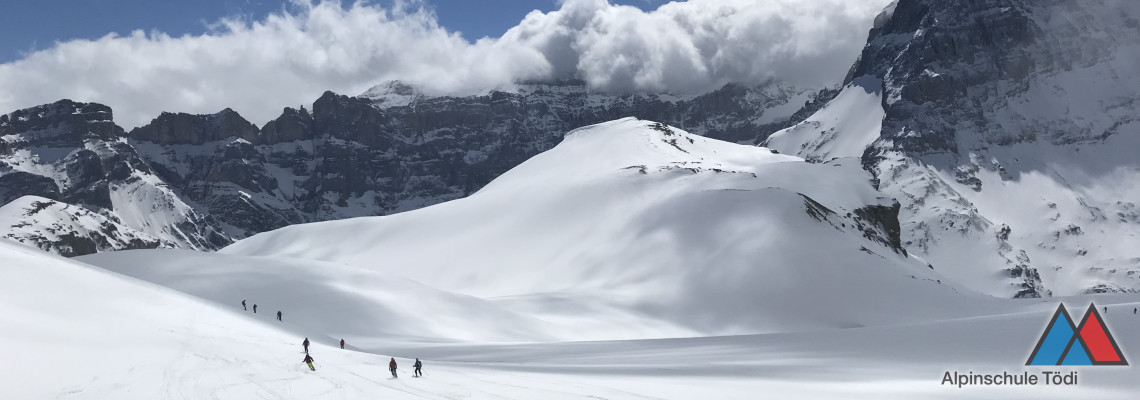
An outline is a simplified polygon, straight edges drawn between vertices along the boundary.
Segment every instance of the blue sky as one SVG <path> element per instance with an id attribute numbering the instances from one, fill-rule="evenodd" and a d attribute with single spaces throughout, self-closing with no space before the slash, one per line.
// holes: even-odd
<path id="1" fill-rule="evenodd" d="M 0 63 L 13 61 L 29 50 L 51 47 L 55 41 L 74 39 L 95 39 L 112 32 L 124 35 L 137 28 L 146 31 L 158 30 L 174 36 L 201 34 L 207 30 L 209 24 L 225 17 L 238 15 L 256 20 L 262 19 L 269 13 L 292 7 L 289 1 L 275 0 L 20 0 L 6 3 L 0 15 Z M 557 0 L 427 0 L 428 4 L 435 8 L 439 23 L 451 31 L 461 31 L 465 38 L 472 41 L 485 36 L 497 37 L 516 24 L 531 10 L 552 11 L 559 7 Z M 633 5 L 646 10 L 654 9 L 659 0 L 611 0 L 611 3 Z M 393 0 L 377 0 L 372 2 L 389 7 Z M 344 0 L 345 5 L 351 4 L 351 0 Z"/>

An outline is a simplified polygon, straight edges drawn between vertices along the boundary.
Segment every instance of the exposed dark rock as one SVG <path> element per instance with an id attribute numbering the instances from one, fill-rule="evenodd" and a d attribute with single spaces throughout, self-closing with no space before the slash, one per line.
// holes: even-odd
<path id="1" fill-rule="evenodd" d="M 130 132 L 129 136 L 134 139 L 166 144 L 187 144 L 200 145 L 205 143 L 234 137 L 250 141 L 257 140 L 258 128 L 231 109 L 227 108 L 217 113 L 209 115 L 195 115 L 183 113 L 163 113 L 149 124 L 135 129 Z"/>
<path id="2" fill-rule="evenodd" d="M 314 122 L 312 116 L 303 107 L 299 110 L 289 108 L 285 108 L 281 116 L 269 122 L 262 128 L 258 137 L 254 142 L 256 144 L 270 144 L 291 142 L 303 140 L 311 140 L 315 138 L 313 127 Z"/>
<path id="3" fill-rule="evenodd" d="M 1052 292 L 1044 287 L 1039 273 L 1037 269 L 1030 266 L 1031 261 L 1025 251 L 1021 250 L 1016 257 L 1016 264 L 1006 269 L 1009 276 L 1017 281 L 1016 285 L 1017 291 L 1013 298 L 1039 298 L 1045 296 L 1052 296 Z"/>
<path id="4" fill-rule="evenodd" d="M 114 140 L 124 135 L 123 129 L 112 122 L 113 113 L 109 107 L 94 103 L 79 103 L 68 100 L 61 100 L 53 103 L 15 111 L 0 120 L 0 136 L 19 134 L 24 143 L 34 142 L 37 146 L 63 148 L 81 148 L 87 139 Z M 21 144 L 8 143 L 1 153 L 7 153 Z"/>
<path id="5" fill-rule="evenodd" d="M 804 200 L 806 213 L 814 219 L 821 222 L 830 222 L 830 217 L 836 215 L 835 212 L 822 204 L 807 196 L 801 194 Z"/>
<path id="6" fill-rule="evenodd" d="M 37 175 L 22 171 L 15 171 L 4 175 L 0 175 L 0 205 L 8 203 L 20 197 L 27 195 L 37 196 L 55 200 L 60 197 L 59 189 L 54 180 L 43 176 Z"/>
<path id="7" fill-rule="evenodd" d="M 906 251 L 902 244 L 901 235 L 901 229 L 899 219 L 900 203 L 896 201 L 889 206 L 883 205 L 870 205 L 854 210 L 856 216 L 855 221 L 861 225 L 867 225 L 867 229 L 861 229 L 866 238 L 882 244 L 892 249 L 899 254 L 906 255 Z"/>

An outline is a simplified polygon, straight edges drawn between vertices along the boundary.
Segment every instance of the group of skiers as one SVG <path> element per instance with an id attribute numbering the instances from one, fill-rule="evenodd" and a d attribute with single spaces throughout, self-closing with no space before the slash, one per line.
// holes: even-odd
<path id="1" fill-rule="evenodd" d="M 277 311 L 276 316 L 278 321 L 282 321 L 282 313 L 279 309 L 279 311 Z M 243 299 L 241 303 L 242 307 L 243 305 L 243 310 L 248 310 L 246 300 Z M 253 304 L 252 307 L 253 313 L 257 313 L 257 308 L 258 308 L 257 304 Z"/>
<path id="2" fill-rule="evenodd" d="M 313 364 L 314 360 L 309 353 L 309 346 L 310 342 L 308 338 L 306 338 L 302 341 L 303 350 L 306 355 L 302 362 L 306 364 L 312 371 L 316 371 Z M 413 369 L 414 376 L 422 377 L 422 363 L 417 357 L 413 365 L 414 371 Z M 389 369 L 393 378 L 397 378 L 397 363 L 395 359 L 391 357 L 389 364 Z M 341 349 L 344 349 L 345 342 L 342 338 L 339 342 Z"/>
<path id="3" fill-rule="evenodd" d="M 304 352 L 306 355 L 303 361 L 312 371 L 315 371 L 315 368 L 313 364 L 314 360 L 311 356 L 308 351 L 309 341 L 307 337 L 303 342 Z"/>
<path id="4" fill-rule="evenodd" d="M 417 357 L 413 366 L 413 376 L 422 377 L 422 363 Z M 395 359 L 391 357 L 389 364 L 389 369 L 391 373 L 393 378 L 397 378 L 397 363 Z"/>

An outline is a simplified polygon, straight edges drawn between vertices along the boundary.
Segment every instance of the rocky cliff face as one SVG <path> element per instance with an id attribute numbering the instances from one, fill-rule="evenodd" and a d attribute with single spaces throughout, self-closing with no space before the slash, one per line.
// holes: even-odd
<path id="1" fill-rule="evenodd" d="M 848 88 L 860 82 L 878 81 L 881 127 L 867 146 L 845 150 L 845 154 L 858 154 L 885 193 L 899 199 L 905 248 L 931 261 L 942 272 L 989 294 L 1024 297 L 1140 289 L 1140 255 L 1129 242 L 1140 233 L 1135 202 L 1140 196 L 1140 158 L 1122 149 L 1140 146 L 1139 83 L 1132 77 L 1140 59 L 1140 7 L 1131 2 L 1087 2 L 1056 0 L 976 0 L 956 2 L 929 0 L 898 0 L 877 19 L 863 53 L 846 78 Z M 783 143 L 838 142 L 835 138 L 799 129 L 797 138 Z M 809 158 L 820 156 L 810 147 L 782 148 Z M 861 134 L 839 130 L 839 137 Z"/>
<path id="2" fill-rule="evenodd" d="M 214 221 L 199 213 L 183 201 L 162 182 L 128 142 L 122 129 L 113 123 L 111 110 L 104 105 L 64 101 L 14 112 L 0 117 L 0 197 L 8 205 L 25 196 L 38 196 L 42 207 L 23 204 L 7 211 L 4 237 L 24 241 L 65 254 L 76 255 L 98 250 L 141 247 L 174 246 L 198 249 L 211 249 L 229 243 L 231 239 L 213 228 Z M 65 232 L 76 225 L 68 221 L 84 220 L 81 231 Z M 45 243 L 52 237 L 62 238 L 73 237 L 63 244 Z"/>
<path id="3" fill-rule="evenodd" d="M 195 145 L 201 145 L 208 142 L 223 140 L 233 137 L 249 141 L 255 139 L 258 134 L 258 128 L 246 120 L 233 110 L 226 108 L 220 112 L 207 116 L 201 116 L 182 113 L 163 113 L 149 124 L 131 131 L 132 139 L 172 145 L 186 144 Z"/>
<path id="4" fill-rule="evenodd" d="M 315 101 L 311 110 L 289 108 L 257 132 L 247 129 L 250 124 L 228 110 L 214 115 L 164 114 L 146 126 L 133 130 L 128 136 L 158 175 L 183 197 L 200 206 L 200 210 L 222 221 L 228 235 L 238 238 L 296 223 L 394 213 L 464 197 L 519 163 L 560 143 L 564 131 L 629 115 L 664 121 L 698 133 L 727 140 L 753 142 L 788 124 L 792 113 L 807 104 L 820 104 L 817 91 L 795 89 L 774 84 L 748 88 L 732 85 L 702 96 L 679 98 L 663 95 L 618 96 L 589 93 L 582 82 L 520 84 L 516 89 L 466 97 L 431 97 L 397 81 L 380 85 L 355 98 L 328 92 Z"/>

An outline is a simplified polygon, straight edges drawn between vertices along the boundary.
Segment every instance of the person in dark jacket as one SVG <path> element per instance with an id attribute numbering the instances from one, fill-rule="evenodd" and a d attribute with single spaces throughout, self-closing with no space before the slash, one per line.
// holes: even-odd
<path id="1" fill-rule="evenodd" d="M 253 313 L 256 313 L 257 311 L 257 305 L 255 304 L 253 304 L 252 309 L 253 309 Z"/>
<path id="2" fill-rule="evenodd" d="M 277 318 L 280 322 L 282 319 L 282 313 L 283 312 L 279 311 L 277 313 Z"/>
<path id="3" fill-rule="evenodd" d="M 414 364 L 413 363 L 414 371 L 414 376 L 421 376 L 422 378 L 422 373 L 421 369 L 422 367 L 422 363 L 417 357 L 416 360 Z"/>
<path id="4" fill-rule="evenodd" d="M 340 348 L 343 349 L 344 349 L 345 342 L 344 339 L 341 339 L 340 342 Z"/>
<path id="5" fill-rule="evenodd" d="M 246 300 L 243 299 L 241 303 L 243 307 L 243 311 L 249 310 L 248 309 L 246 305 Z"/>
<path id="6" fill-rule="evenodd" d="M 307 355 L 308 351 L 308 348 L 310 343 L 308 339 L 309 338 L 305 338 L 302 344 L 303 346 L 304 351 Z"/>
<path id="7" fill-rule="evenodd" d="M 393 378 L 397 378 L 397 364 L 393 357 L 391 360 L 389 364 L 389 368 L 391 372 Z"/>
<path id="8" fill-rule="evenodd" d="M 310 354 L 306 354 L 306 356 L 303 361 L 303 362 L 307 364 L 309 368 L 313 371 L 315 371 L 315 368 L 313 364 L 314 361 Z"/>

